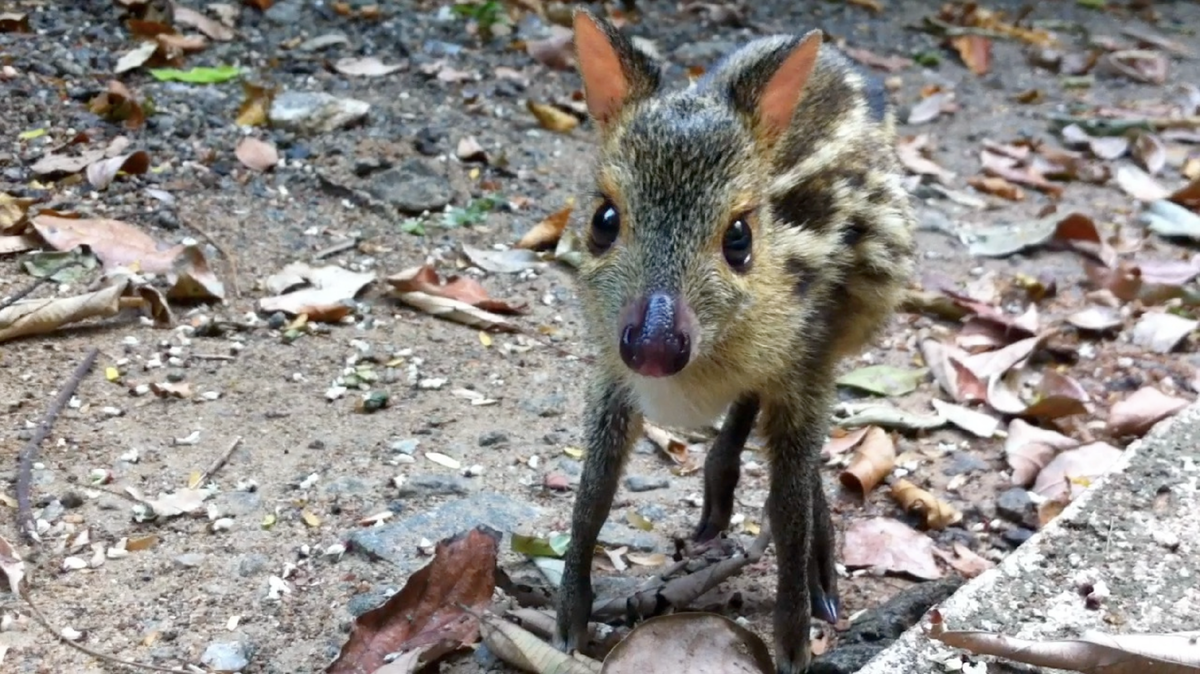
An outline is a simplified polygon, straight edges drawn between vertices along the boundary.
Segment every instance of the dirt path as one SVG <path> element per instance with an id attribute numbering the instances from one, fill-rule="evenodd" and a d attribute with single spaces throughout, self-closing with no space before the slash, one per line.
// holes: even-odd
<path id="1" fill-rule="evenodd" d="M 80 643 L 118 657 L 163 666 L 248 660 L 247 672 L 316 672 L 336 656 L 354 616 L 377 604 L 428 559 L 421 547 L 478 523 L 540 537 L 566 530 L 573 494 L 543 485 L 578 475 L 579 417 L 587 354 L 569 265 L 544 263 L 515 273 L 479 273 L 459 251 L 508 245 L 574 198 L 586 203 L 592 125 L 559 134 L 541 127 L 525 103 L 569 102 L 579 77 L 539 63 L 512 42 L 546 39 L 548 27 L 535 14 L 518 11 L 515 32 L 483 42 L 445 2 L 384 2 L 380 18 L 361 18 L 366 2 L 322 3 L 282 0 L 265 12 L 238 5 L 233 37 L 188 54 L 179 67 L 239 65 L 243 77 L 214 85 L 156 81 L 142 66 L 117 76 L 154 113 L 132 130 L 88 111 L 125 54 L 136 47 L 118 6 L 103 1 L 48 3 L 14 0 L 34 33 L 0 32 L 4 125 L 0 150 L 0 193 L 40 200 L 34 208 L 119 220 L 165 243 L 196 239 L 225 290 L 225 305 L 172 303 L 178 327 L 158 330 L 132 313 L 0 344 L 0 396 L 6 504 L 15 496 L 16 456 L 54 395 L 91 345 L 100 358 L 42 447 L 33 472 L 35 514 L 43 524 L 41 547 L 23 545 L 35 599 L 55 625 L 80 631 Z M 1048 205 L 1090 216 L 1112 252 L 1177 295 L 1173 312 L 1191 320 L 1195 274 L 1187 246 L 1146 232 L 1130 190 L 1153 196 L 1144 182 L 1121 189 L 1116 169 L 1156 162 L 1153 139 L 1163 143 L 1165 165 L 1152 180 L 1173 192 L 1199 164 L 1196 131 L 1135 142 L 1139 158 L 1099 159 L 1085 146 L 1060 170 L 1077 178 L 1022 190 L 1017 202 L 972 188 L 986 144 L 1030 140 L 1065 147 L 1045 117 L 1141 106 L 1144 115 L 1200 114 L 1198 62 L 1155 47 L 1140 73 L 1167 61 L 1165 83 L 1145 83 L 1095 67 L 1087 77 L 1031 65 L 1025 41 L 994 38 L 988 74 L 974 75 L 936 35 L 906 28 L 936 14 L 940 3 L 893 0 L 878 14 L 855 3 L 752 2 L 743 26 L 709 23 L 669 2 L 647 3 L 632 32 L 653 41 L 675 80 L 756 33 L 813 26 L 879 57 L 916 55 L 924 64 L 886 73 L 904 117 L 924 115 L 935 87 L 945 110 L 933 120 L 903 126 L 905 136 L 927 135 L 929 157 L 945 174 L 911 179 L 921 217 L 922 287 L 956 289 L 1002 311 L 1010 323 L 1029 307 L 1035 279 L 1054 290 L 1038 302 L 1038 331 L 1061 326 L 1045 366 L 1079 383 L 1059 386 L 1063 406 L 1084 412 L 1033 421 L 1082 442 L 1126 443 L 1105 425 L 1111 406 L 1145 385 L 1186 400 L 1195 397 L 1195 345 L 1159 354 L 1133 333 L 1141 313 L 1161 301 L 1131 302 L 1115 284 L 1114 329 L 1099 338 L 1063 323 L 1075 311 L 1112 300 L 1089 284 L 1081 262 L 1097 255 L 1037 246 L 1013 255 L 973 256 L 959 238 L 1001 224 L 1029 230 Z M 993 561 L 1028 537 L 1038 518 L 1022 489 L 1012 494 L 1004 440 L 943 429 L 894 432 L 899 472 L 962 512 L 962 521 L 927 535 L 942 551 L 961 545 Z M 664 454 L 646 440 L 633 457 L 603 543 L 669 555 L 698 515 L 701 474 L 673 475 Z M 1025 19 L 1052 23 L 1068 71 L 1091 39 L 1098 52 L 1137 46 L 1127 27 L 1194 45 L 1200 7 L 1182 2 L 1156 4 L 1157 24 L 1112 1 L 1108 11 L 1051 2 Z M 531 334 L 481 334 L 386 298 L 384 277 L 428 262 L 442 274 L 477 277 L 493 298 L 527 308 L 509 319 Z M 267 280 L 296 261 L 376 275 L 346 320 L 297 326 L 290 315 L 257 311 L 256 302 L 277 292 Z M 370 104 L 363 122 L 315 132 L 235 125 L 247 96 L 240 81 L 296 92 L 321 92 Z M 99 662 L 50 639 L 10 595 L 0 595 L 7 672 L 103 671 Z M 39 173 L 42 157 L 103 150 L 122 134 L 150 160 L 99 191 L 80 170 Z M 918 368 L 923 339 L 955 340 L 960 324 L 905 312 L 886 339 L 858 363 Z M 212 477 L 218 491 L 193 515 L 139 523 L 125 487 L 152 498 L 184 488 L 239 439 L 241 443 Z M 825 475 L 841 532 L 870 517 L 895 518 L 914 525 L 881 485 L 864 500 L 838 485 L 851 453 L 832 459 Z M 721 587 L 720 601 L 740 592 L 735 614 L 768 636 L 775 564 L 769 556 L 751 572 Z M 848 613 L 869 609 L 914 581 L 859 571 L 841 582 Z M 767 481 L 750 452 L 737 500 L 746 528 L 759 522 Z M 234 153 L 245 135 L 271 142 L 282 160 L 269 172 L 250 171 Z M 915 390 L 880 401 L 923 415 L 946 393 L 927 375 Z M 30 284 L 26 253 L 0 254 L 0 298 Z M 101 552 L 123 540 L 157 539 L 152 547 L 98 562 L 76 537 L 85 530 Z M 368 55 L 403 68 L 375 78 L 343 74 L 334 63 Z M 81 294 L 101 272 L 91 269 L 60 286 L 46 284 L 30 297 Z M 975 331 L 985 349 L 1017 341 L 992 322 Z M 443 671 L 483 672 L 488 658 L 465 653 Z M 369 415 L 357 409 L 368 392 L 387 392 L 389 405 Z M 14 505 L 0 521 L 0 535 L 18 544 Z M 191 396 L 155 395 L 149 384 L 186 384 Z M 230 270 L 204 234 L 236 258 L 238 297 Z M 488 161 L 458 157 L 468 137 L 479 143 Z M 104 250 L 133 245 L 122 230 L 98 242 Z M 648 533 L 627 524 L 630 511 L 655 523 Z M 1004 144 L 990 160 L 1002 163 L 1022 148 Z M 1017 14 L 1021 3 L 996 1 L 987 8 Z M 525 558 L 504 547 L 501 561 L 512 568 Z M 88 140 L 59 148 L 87 129 Z M 69 556 L 95 566 L 75 570 Z M 653 573 L 636 565 L 622 576 Z"/>

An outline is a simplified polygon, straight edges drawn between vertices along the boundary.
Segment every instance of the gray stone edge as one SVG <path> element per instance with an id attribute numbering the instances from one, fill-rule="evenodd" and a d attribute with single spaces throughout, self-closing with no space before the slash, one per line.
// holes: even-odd
<path id="1" fill-rule="evenodd" d="M 1005 558 L 995 567 L 970 580 L 951 596 L 936 606 L 951 629 L 972 629 L 966 620 L 975 613 L 980 604 L 979 598 L 1002 582 L 1021 576 L 1023 567 L 1042 558 L 1042 542 L 1065 532 L 1067 524 L 1079 520 L 1097 496 L 1105 492 L 1113 476 L 1123 473 L 1146 445 L 1164 440 L 1176 425 L 1200 424 L 1200 401 L 1196 401 L 1175 415 L 1158 423 L 1143 437 L 1130 443 L 1112 468 L 1065 508 L 1060 515 Z M 898 674 L 902 672 L 928 672 L 940 669 L 935 663 L 962 652 L 927 636 L 923 630 L 928 621 L 924 618 L 910 628 L 893 643 L 870 660 L 857 674 Z"/>

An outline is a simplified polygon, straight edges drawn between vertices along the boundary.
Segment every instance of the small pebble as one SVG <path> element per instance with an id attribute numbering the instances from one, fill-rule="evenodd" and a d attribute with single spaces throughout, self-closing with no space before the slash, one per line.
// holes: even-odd
<path id="1" fill-rule="evenodd" d="M 638 475 L 632 475 L 626 478 L 626 486 L 630 491 L 637 492 L 642 492 L 666 488 L 670 486 L 669 480 L 663 477 L 654 477 Z"/>

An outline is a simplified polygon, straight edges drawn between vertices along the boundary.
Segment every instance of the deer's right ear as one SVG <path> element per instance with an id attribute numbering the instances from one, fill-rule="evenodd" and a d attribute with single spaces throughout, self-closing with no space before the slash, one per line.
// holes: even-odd
<path id="1" fill-rule="evenodd" d="M 607 128 L 630 102 L 652 95 L 658 89 L 660 80 L 659 68 L 648 55 L 637 49 L 629 39 L 608 22 L 581 8 L 574 11 L 574 41 L 588 112 L 603 129 Z"/>

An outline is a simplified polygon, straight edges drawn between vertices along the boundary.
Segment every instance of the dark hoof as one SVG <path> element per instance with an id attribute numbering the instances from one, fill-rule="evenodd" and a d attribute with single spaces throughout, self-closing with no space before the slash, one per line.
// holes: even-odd
<path id="1" fill-rule="evenodd" d="M 811 608 L 812 616 L 820 619 L 829 624 L 834 624 L 838 622 L 839 606 L 838 598 L 826 596 L 823 590 L 817 588 L 813 588 L 811 598 Z"/>
<path id="2" fill-rule="evenodd" d="M 693 541 L 700 543 L 711 541 L 719 536 L 721 532 L 721 528 L 706 520 L 697 527 L 693 535 Z"/>

